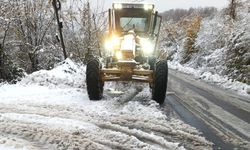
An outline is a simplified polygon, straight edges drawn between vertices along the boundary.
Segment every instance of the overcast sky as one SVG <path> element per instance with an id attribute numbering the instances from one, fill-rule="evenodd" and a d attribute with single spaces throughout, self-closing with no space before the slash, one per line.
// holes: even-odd
<path id="1" fill-rule="evenodd" d="M 228 2 L 228 0 L 150 0 L 150 1 L 155 3 L 156 5 L 156 7 L 159 12 L 163 12 L 163 11 L 175 8 L 183 8 L 187 9 L 191 7 L 198 7 L 213 6 L 218 8 L 222 8 L 227 6 Z M 103 0 L 105 4 L 105 8 L 107 9 L 112 6 L 111 5 L 113 1 L 114 0 Z"/>

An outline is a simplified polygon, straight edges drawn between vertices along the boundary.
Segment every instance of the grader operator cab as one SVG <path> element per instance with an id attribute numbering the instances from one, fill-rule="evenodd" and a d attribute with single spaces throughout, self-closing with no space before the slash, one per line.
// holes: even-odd
<path id="1" fill-rule="evenodd" d="M 157 46 L 161 22 L 161 18 L 155 10 L 153 4 L 137 3 L 113 3 L 112 9 L 109 9 L 109 34 L 106 38 L 105 45 L 105 50 L 106 54 L 105 63 L 102 63 L 98 58 L 94 58 L 89 61 L 87 65 L 86 78 L 88 93 L 90 100 L 100 100 L 103 95 L 103 90 L 104 82 L 111 81 L 129 81 L 149 83 L 152 93 L 152 99 L 161 104 L 164 102 L 166 95 L 168 72 L 167 60 L 159 58 L 159 51 L 157 51 Z"/>

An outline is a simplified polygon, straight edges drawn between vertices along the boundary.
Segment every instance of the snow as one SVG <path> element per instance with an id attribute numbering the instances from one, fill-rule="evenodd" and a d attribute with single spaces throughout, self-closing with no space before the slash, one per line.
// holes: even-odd
<path id="1" fill-rule="evenodd" d="M 31 123 L 32 123 L 46 124 L 49 125 L 52 129 L 53 127 L 58 129 L 58 127 L 63 127 L 63 129 L 74 129 L 76 128 L 81 129 L 96 130 L 98 127 L 96 125 L 86 122 L 73 120 L 71 119 L 66 119 L 55 117 L 46 117 L 39 115 L 32 115 L 22 114 L 10 113 L 6 113 L 1 116 L 4 118 L 10 118 L 14 120 L 20 121 L 24 120 Z"/>
<path id="2" fill-rule="evenodd" d="M 62 65 L 61 63 L 54 69 L 49 71 L 47 70 L 41 70 L 30 75 L 25 78 L 19 83 L 17 84 L 22 85 L 36 84 L 35 83 L 42 86 L 45 85 L 51 87 L 71 87 L 73 86 L 77 88 L 86 86 L 85 85 L 85 74 L 84 72 L 85 68 L 84 66 L 79 64 L 79 65 L 74 64 L 70 59 L 65 60 Z"/>
<path id="3" fill-rule="evenodd" d="M 0 149 L 3 150 L 29 150 L 25 148 L 16 148 L 12 146 L 4 145 L 0 145 Z"/>
<path id="4" fill-rule="evenodd" d="M 3 150 L 27 150 L 31 149 L 31 146 L 26 146 L 22 145 L 25 144 L 23 143 L 28 144 L 23 141 L 17 138 L 14 138 L 12 139 L 8 137 L 4 137 L 0 136 L 0 149 Z"/>
<path id="5" fill-rule="evenodd" d="M 244 95 L 245 96 L 250 97 L 249 93 L 247 91 L 250 89 L 250 85 L 237 81 L 235 81 L 231 79 L 226 76 L 221 76 L 215 73 L 212 73 L 208 71 L 204 71 L 206 70 L 202 68 L 198 69 L 197 68 L 195 69 L 181 64 L 177 62 L 170 62 L 169 64 L 169 68 L 180 71 L 187 74 L 194 75 L 194 78 L 203 80 L 210 83 L 215 84 L 223 88 L 228 90 L 235 91 L 240 95 Z"/>
<path id="6" fill-rule="evenodd" d="M 196 143 L 203 148 L 210 149 L 212 144 L 202 137 L 197 130 L 179 120 L 169 118 L 159 109 L 159 105 L 150 98 L 150 93 L 147 86 L 134 84 L 130 85 L 109 83 L 105 85 L 104 99 L 100 101 L 90 101 L 87 94 L 85 82 L 85 65 L 74 63 L 69 58 L 52 70 L 42 70 L 27 76 L 15 85 L 5 84 L 0 84 L 0 142 L 6 135 L 11 136 L 9 140 L 18 138 L 15 136 L 17 133 L 19 138 L 27 140 L 22 142 L 21 149 L 26 150 L 25 146 L 30 145 L 39 149 L 44 145 L 48 149 L 52 149 L 50 145 L 56 149 L 60 149 L 66 145 L 72 148 L 78 146 L 83 148 L 92 145 L 94 149 L 173 149 L 182 150 L 186 148 L 182 144 L 197 148 L 191 143 Z M 0 143 L 0 149 L 10 149 L 20 144 L 13 143 L 8 146 Z M 75 138 L 66 138 L 74 134 Z M 132 100 L 128 100 L 135 95 L 136 95 Z M 170 134 L 176 138 L 169 137 Z M 52 142 L 58 140 L 61 142 Z"/>
<path id="7" fill-rule="evenodd" d="M 249 45 L 250 37 L 250 27 L 249 23 L 250 19 L 249 11 L 250 5 L 250 1 L 244 1 L 237 9 L 237 19 L 233 21 L 227 14 L 225 9 L 219 11 L 212 16 L 202 19 L 200 30 L 198 33 L 194 46 L 197 52 L 193 53 L 190 60 L 186 64 L 181 64 L 184 51 L 183 42 L 185 38 L 186 31 L 184 27 L 180 27 L 174 24 L 172 25 L 175 32 L 168 30 L 173 32 L 168 33 L 168 32 L 163 33 L 164 38 L 161 43 L 161 47 L 169 52 L 170 68 L 192 75 L 196 78 L 219 86 L 230 91 L 236 91 L 240 95 L 250 97 L 250 87 L 249 82 L 250 78 L 249 65 L 248 61 L 250 57 Z M 167 22 L 166 29 L 171 28 L 171 22 Z"/>

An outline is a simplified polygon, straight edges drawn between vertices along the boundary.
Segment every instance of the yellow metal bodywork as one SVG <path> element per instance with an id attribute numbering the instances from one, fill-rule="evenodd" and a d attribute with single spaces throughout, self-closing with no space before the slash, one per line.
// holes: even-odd
<path id="1" fill-rule="evenodd" d="M 143 82 L 150 83 L 150 85 L 153 81 L 153 72 L 152 70 L 140 69 L 135 69 L 136 64 L 134 62 L 128 63 L 130 62 L 122 62 L 124 63 L 120 63 L 117 67 L 111 68 L 107 68 L 101 69 L 101 73 L 102 79 L 103 82 L 108 81 L 130 81 Z"/>
<path id="2" fill-rule="evenodd" d="M 103 69 L 101 70 L 102 78 L 103 81 L 133 81 L 148 82 L 152 82 L 153 78 L 152 79 L 153 73 L 153 71 L 151 70 L 136 70 L 138 69 L 131 70 L 127 70 L 126 72 L 123 70 L 118 69 L 114 68 L 115 69 Z M 124 77 L 125 76 L 127 77 Z"/>

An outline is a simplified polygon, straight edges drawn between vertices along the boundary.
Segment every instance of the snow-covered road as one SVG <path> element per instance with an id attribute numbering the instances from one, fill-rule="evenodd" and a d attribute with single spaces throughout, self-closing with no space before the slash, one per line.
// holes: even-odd
<path id="1" fill-rule="evenodd" d="M 180 150 L 185 149 L 212 149 L 212 143 L 208 142 L 196 129 L 188 125 L 177 119 L 169 118 L 165 114 L 159 107 L 159 105 L 150 99 L 150 93 L 147 87 L 142 85 L 106 84 L 104 99 L 100 101 L 89 101 L 86 90 L 85 81 L 85 68 L 74 63 L 67 59 L 66 62 L 61 64 L 51 71 L 41 71 L 31 74 L 15 85 L 1 84 L 0 87 L 0 150 L 10 150 L 14 149 L 19 150 L 54 149 L 132 149 L 176 149 Z M 135 93 L 137 94 L 134 98 Z"/>

